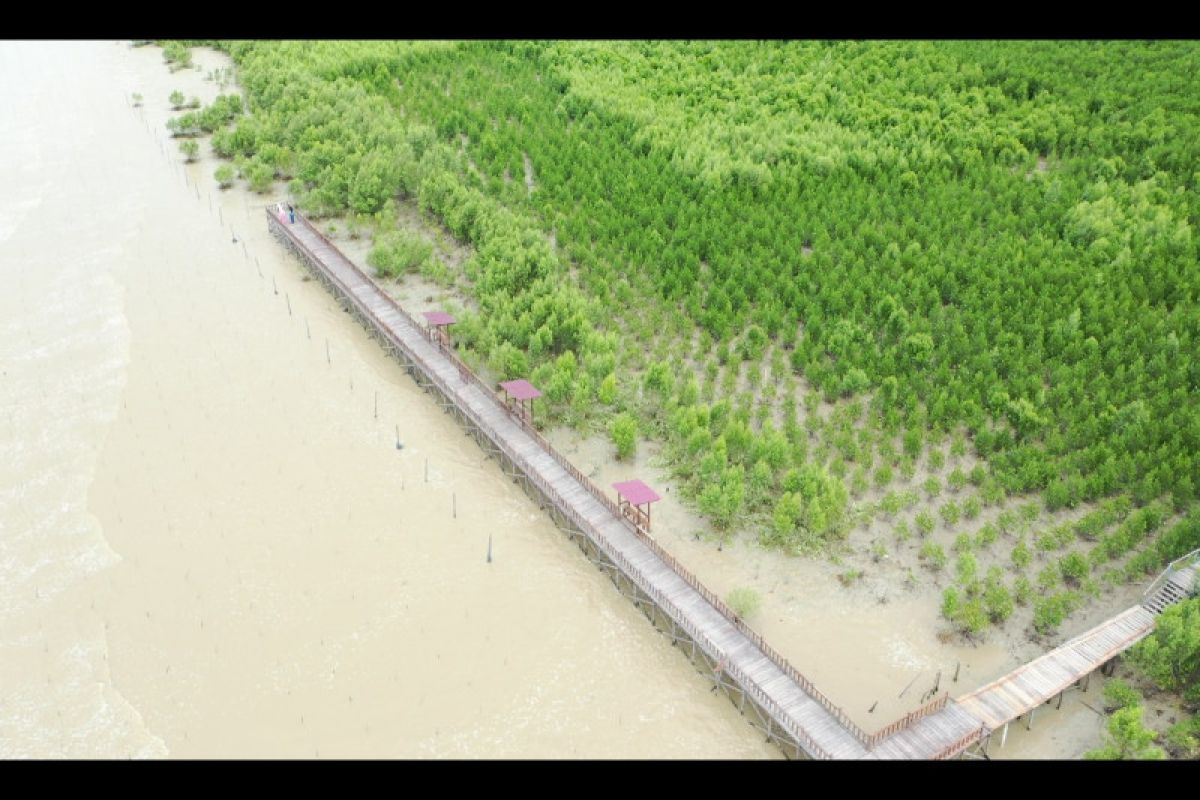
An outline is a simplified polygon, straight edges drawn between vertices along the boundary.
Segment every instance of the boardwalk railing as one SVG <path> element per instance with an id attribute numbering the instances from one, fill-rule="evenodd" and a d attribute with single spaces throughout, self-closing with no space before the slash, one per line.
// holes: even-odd
<path id="1" fill-rule="evenodd" d="M 1171 562 L 1150 585 L 1143 594 L 1143 597 L 1150 597 L 1161 588 L 1176 570 L 1185 563 L 1189 566 L 1200 566 L 1200 547 Z"/>
<path id="2" fill-rule="evenodd" d="M 944 709 L 949 702 L 949 693 L 945 692 L 925 705 L 909 713 L 871 735 L 868 746 L 873 747 L 881 741 L 908 727 L 912 724 L 921 719 Z"/>
<path id="3" fill-rule="evenodd" d="M 953 757 L 971 745 L 986 738 L 991 733 L 985 724 L 977 730 L 972 731 L 966 734 L 956 741 L 944 747 L 936 753 L 930 756 L 930 760 L 943 760 Z"/>
<path id="4" fill-rule="evenodd" d="M 678 607 L 618 551 L 551 486 L 540 478 L 536 470 L 519 454 L 509 449 L 501 436 L 467 404 L 460 404 L 459 408 L 552 503 L 582 532 L 588 534 L 610 560 L 626 572 L 646 595 L 652 598 L 674 622 L 715 659 L 721 660 L 723 653 Z M 726 672 L 799 743 L 815 758 L 828 759 L 833 757 L 794 723 L 788 714 L 753 680 L 734 665 L 726 665 Z M 327 277 L 338 286 L 346 300 L 365 318 L 373 321 L 377 330 L 414 363 L 420 365 L 424 374 L 448 399 L 456 395 L 456 389 L 445 382 L 429 364 L 403 341 L 334 274 L 326 270 Z M 546 450 L 595 496 L 598 491 L 592 483 L 568 462 L 528 425 L 522 425 Z M 493 390 L 485 384 L 454 354 L 444 349 L 438 350 L 458 367 L 459 374 L 499 405 Z M 383 295 L 387 302 L 416 332 L 429 339 L 423 328 L 391 298 Z M 294 236 L 288 238 L 316 264 L 324 263 L 319 257 Z M 305 226 L 333 249 L 332 244 L 301 216 L 296 222 Z M 804 681 L 805 688 L 827 707 L 830 702 L 812 688 L 811 683 Z M 679 576 L 695 588 L 702 589 L 696 578 L 686 571 Z M 678 572 L 682 567 L 654 544 L 655 551 L 670 558 L 668 563 Z M 601 495 L 598 499 L 612 510 L 616 504 Z M 733 614 L 722 604 L 715 608 L 727 616 Z M 371 280 L 347 260 L 351 268 L 367 281 Z M 716 597 L 704 588 L 701 592 L 708 598 Z M 617 518 L 628 522 L 617 510 Z M 648 537 L 641 536 L 640 541 L 648 542 Z M 268 210 L 273 223 L 278 221 Z M 764 653 L 770 658 L 774 651 Z"/>
<path id="5" fill-rule="evenodd" d="M 686 583 L 758 648 L 775 666 L 834 717 L 843 728 L 868 749 L 920 719 L 945 707 L 948 696 L 940 697 L 873 734 L 867 733 L 770 645 L 675 558 L 622 513 L 618 505 L 527 421 L 510 413 L 508 417 L 517 424 L 576 481 Z M 782 728 L 816 758 L 832 758 L 752 679 L 733 664 L 724 664 L 723 653 L 684 613 L 618 551 L 551 486 L 539 477 L 536 470 L 519 454 L 509 449 L 502 437 L 467 404 L 455 404 L 580 531 L 588 535 L 666 614 L 714 659 L 723 663 L 723 668 Z M 428 362 L 402 340 L 331 271 L 323 271 L 339 288 L 344 298 L 394 346 L 402 351 L 449 400 L 461 390 L 448 384 Z M 474 386 L 507 412 L 508 408 L 496 397 L 496 390 L 483 382 L 451 348 L 444 347 L 430 332 L 382 290 L 379 296 L 418 334 L 422 336 L 457 369 L 461 382 Z M 303 216 L 297 215 L 297 222 L 335 252 L 341 252 Z M 315 265 L 324 261 L 295 236 L 287 236 L 292 244 L 302 250 Z M 369 285 L 375 282 L 346 258 L 347 266 Z M 284 232 L 287 228 L 268 207 L 267 217 Z"/>

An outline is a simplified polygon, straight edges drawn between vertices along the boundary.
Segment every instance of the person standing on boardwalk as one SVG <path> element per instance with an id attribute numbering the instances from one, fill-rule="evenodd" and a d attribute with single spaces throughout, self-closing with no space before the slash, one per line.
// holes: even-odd
<path id="1" fill-rule="evenodd" d="M 290 224 L 295 224 L 295 210 L 293 206 L 289 203 L 288 209 L 290 220 Z"/>

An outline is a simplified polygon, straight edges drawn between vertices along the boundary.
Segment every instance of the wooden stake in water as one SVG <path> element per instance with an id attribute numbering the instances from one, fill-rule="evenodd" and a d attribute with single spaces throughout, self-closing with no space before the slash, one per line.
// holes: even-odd
<path id="1" fill-rule="evenodd" d="M 309 322 L 306 317 L 306 320 L 305 318 L 307 338 L 311 341 L 311 330 Z"/>
<path id="2" fill-rule="evenodd" d="M 331 364 L 330 347 L 328 338 L 327 338 L 326 342 L 327 348 L 326 346 L 327 352 L 327 363 Z"/>
<path id="3" fill-rule="evenodd" d="M 277 295 L 278 293 L 277 284 L 275 276 L 273 274 L 272 282 L 273 280 L 273 286 L 274 294 Z"/>
<path id="4" fill-rule="evenodd" d="M 487 554 L 487 563 L 492 563 L 493 559 L 492 554 L 492 534 L 489 534 L 489 538 Z"/>
<path id="5" fill-rule="evenodd" d="M 425 482 L 428 483 L 428 458 L 426 458 L 424 465 L 424 474 Z"/>
<path id="6" fill-rule="evenodd" d="M 289 314 L 289 316 L 292 316 L 292 308 L 290 302 L 290 294 L 285 292 L 285 300 L 286 298 Z"/>
<path id="7" fill-rule="evenodd" d="M 374 417 L 377 421 L 378 417 L 378 390 L 376 390 L 374 396 Z"/>
<path id="8" fill-rule="evenodd" d="M 456 494 L 452 492 L 452 517 L 456 519 L 457 516 L 456 511 Z"/>

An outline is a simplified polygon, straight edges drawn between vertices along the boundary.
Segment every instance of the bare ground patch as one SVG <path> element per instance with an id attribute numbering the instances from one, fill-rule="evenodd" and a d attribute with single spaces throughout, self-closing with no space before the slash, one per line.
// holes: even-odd
<path id="1" fill-rule="evenodd" d="M 531 161 L 527 153 L 523 152 L 522 154 L 524 169 L 524 178 L 528 196 L 532 195 L 536 188 L 535 184 L 533 166 Z"/>
<path id="2" fill-rule="evenodd" d="M 370 236 L 348 234 L 344 218 L 335 218 L 331 221 L 336 230 L 327 236 L 363 271 L 373 276 L 384 291 L 410 313 L 436 308 L 478 310 L 478 303 L 470 292 L 463 265 L 474 251 L 470 246 L 457 241 L 453 236 L 411 202 L 397 203 L 396 227 L 413 234 L 432 244 L 434 256 L 446 266 L 450 276 L 449 285 L 443 285 L 421 274 L 411 273 L 394 280 L 379 277 L 367 263 L 367 256 L 374 243 Z"/>

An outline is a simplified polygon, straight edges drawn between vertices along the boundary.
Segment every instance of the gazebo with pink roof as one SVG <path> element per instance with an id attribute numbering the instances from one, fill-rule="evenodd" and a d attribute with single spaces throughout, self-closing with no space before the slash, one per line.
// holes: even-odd
<path id="1" fill-rule="evenodd" d="M 448 350 L 451 346 L 447 328 L 457 321 L 451 314 L 441 311 L 421 311 L 427 323 L 427 329 L 432 339 L 441 346 Z"/>
<path id="2" fill-rule="evenodd" d="M 524 379 L 517 379 L 500 383 L 499 385 L 506 395 L 505 404 L 516 416 L 532 425 L 533 419 L 533 407 L 532 402 L 535 398 L 543 396 L 541 392 Z"/>
<path id="3" fill-rule="evenodd" d="M 657 493 L 639 479 L 635 479 L 627 481 L 614 483 L 618 498 L 618 505 L 622 513 L 638 527 L 649 532 L 651 526 L 650 513 L 650 505 L 661 499 Z"/>

